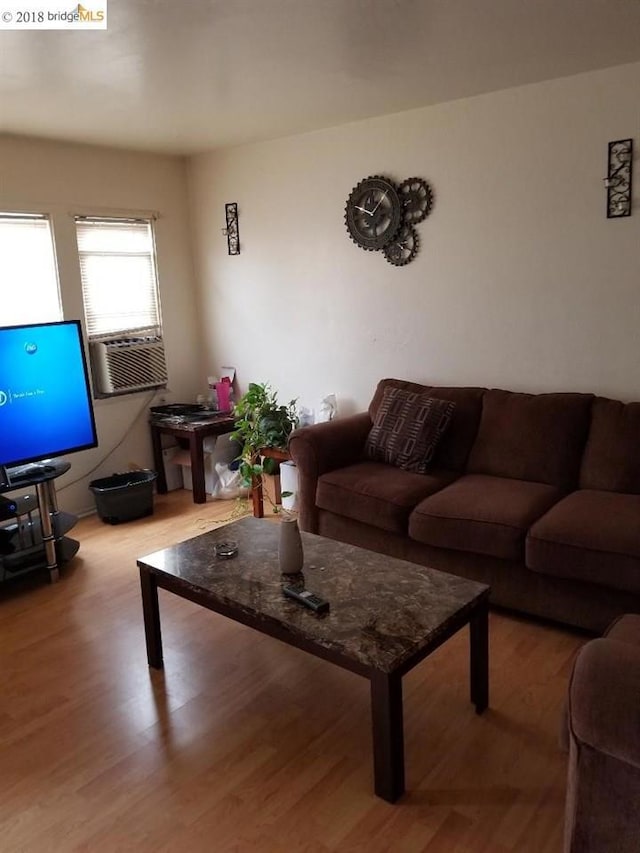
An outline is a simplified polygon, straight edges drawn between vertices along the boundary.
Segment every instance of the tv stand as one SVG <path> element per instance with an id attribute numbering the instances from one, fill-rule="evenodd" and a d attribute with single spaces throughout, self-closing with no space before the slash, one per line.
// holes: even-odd
<path id="1" fill-rule="evenodd" d="M 64 535 L 77 523 L 76 515 L 59 511 L 54 480 L 69 470 L 71 463 L 54 461 L 2 472 L 9 475 L 1 478 L 0 493 L 35 487 L 35 496 L 31 493 L 16 497 L 17 507 L 14 520 L 2 528 L 4 547 L 0 547 L 0 582 L 36 570 L 47 569 L 51 583 L 59 580 L 59 564 L 69 561 L 79 549 L 79 542 Z"/>

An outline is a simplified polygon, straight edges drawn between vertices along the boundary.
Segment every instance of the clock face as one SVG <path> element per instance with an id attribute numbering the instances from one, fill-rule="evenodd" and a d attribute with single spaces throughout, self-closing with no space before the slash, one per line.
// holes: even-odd
<path id="1" fill-rule="evenodd" d="M 419 237 L 415 229 L 410 225 L 406 224 L 402 226 L 397 234 L 389 244 L 383 249 L 383 253 L 387 261 L 393 265 L 398 266 L 403 266 L 411 262 L 418 252 L 419 244 Z"/>
<path id="2" fill-rule="evenodd" d="M 346 203 L 345 216 L 346 227 L 351 237 L 357 245 L 367 250 L 376 250 L 384 248 L 396 235 L 401 224 L 402 216 L 402 207 L 396 188 L 392 182 L 380 176 L 373 176 L 363 180 L 353 189 Z"/>
<path id="3" fill-rule="evenodd" d="M 404 221 L 409 224 L 415 224 L 421 222 L 427 216 L 431 209 L 433 202 L 433 194 L 428 184 L 423 180 L 419 178 L 409 178 L 401 183 L 398 189 L 398 193 L 401 201 Z"/>

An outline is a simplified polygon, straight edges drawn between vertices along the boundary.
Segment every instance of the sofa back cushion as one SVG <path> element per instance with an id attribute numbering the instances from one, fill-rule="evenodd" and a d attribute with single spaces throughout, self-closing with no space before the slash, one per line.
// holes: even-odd
<path id="1" fill-rule="evenodd" d="M 619 401 L 599 397 L 594 400 L 590 427 L 580 473 L 580 487 L 587 489 L 602 490 L 636 494 L 640 494 L 640 402 L 634 402 L 625 404 Z"/>
<path id="2" fill-rule="evenodd" d="M 431 468 L 442 468 L 455 471 L 463 471 L 478 429 L 482 407 L 483 388 L 447 387 L 424 385 L 408 381 L 390 378 L 381 380 L 378 384 L 375 394 L 369 406 L 369 413 L 374 423 L 386 388 L 397 388 L 420 394 L 427 392 L 428 396 L 438 399 L 451 401 L 456 404 L 446 431 L 439 442 L 431 464 Z"/>
<path id="3" fill-rule="evenodd" d="M 586 438 L 593 395 L 572 393 L 529 394 L 493 389 L 484 393 L 482 416 L 476 440 L 471 451 L 467 468 L 469 473 L 495 475 L 548 484 L 568 489 L 577 484 L 581 457 Z"/>

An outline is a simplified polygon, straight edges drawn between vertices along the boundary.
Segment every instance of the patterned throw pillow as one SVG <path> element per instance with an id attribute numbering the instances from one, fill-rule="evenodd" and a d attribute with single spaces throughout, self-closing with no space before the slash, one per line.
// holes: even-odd
<path id="1" fill-rule="evenodd" d="M 366 443 L 365 452 L 368 459 L 387 463 L 417 473 L 425 473 L 435 451 L 438 442 L 448 425 L 455 406 L 454 402 L 429 397 L 427 393 L 418 393 L 388 386 L 385 390 Z"/>

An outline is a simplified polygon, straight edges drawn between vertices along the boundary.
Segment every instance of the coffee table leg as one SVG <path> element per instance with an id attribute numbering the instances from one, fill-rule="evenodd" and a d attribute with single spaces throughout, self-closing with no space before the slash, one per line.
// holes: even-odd
<path id="1" fill-rule="evenodd" d="M 140 566 L 140 577 L 147 655 L 149 666 L 159 669 L 163 668 L 162 642 L 156 577 L 146 569 Z"/>
<path id="2" fill-rule="evenodd" d="M 488 643 L 488 605 L 485 601 L 476 611 L 470 621 L 470 692 L 471 702 L 476 706 L 476 713 L 480 714 L 488 707 L 489 699 L 489 684 L 488 661 L 489 652 Z"/>
<path id="3" fill-rule="evenodd" d="M 404 793 L 404 753 L 402 691 L 401 675 L 374 670 L 370 676 L 373 738 L 374 768 L 374 786 L 376 795 L 393 803 Z"/>

